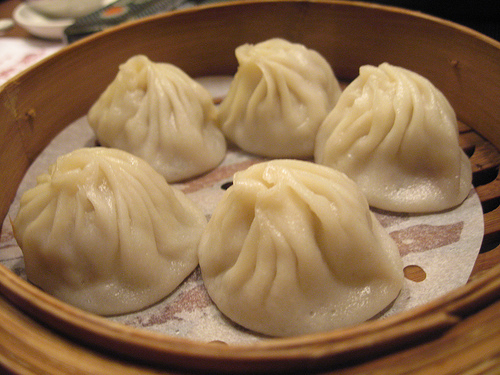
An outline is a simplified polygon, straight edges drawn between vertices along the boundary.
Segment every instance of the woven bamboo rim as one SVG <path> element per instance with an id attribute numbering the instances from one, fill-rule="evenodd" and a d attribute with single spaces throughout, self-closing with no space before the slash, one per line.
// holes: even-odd
<path id="1" fill-rule="evenodd" d="M 388 61 L 424 74 L 447 95 L 463 125 L 461 139 L 463 146 L 479 150 L 474 166 L 476 176 L 499 167 L 500 137 L 500 43 L 459 25 L 432 17 L 396 8 L 354 2 L 310 1 L 243 1 L 205 6 L 153 17 L 118 27 L 69 46 L 10 81 L 0 89 L 0 179 L 1 183 L 0 218 L 4 219 L 25 170 L 54 136 L 69 123 L 82 116 L 114 77 L 118 65 L 132 55 L 144 53 L 152 59 L 172 62 L 193 76 L 235 73 L 234 48 L 241 44 L 279 36 L 304 44 L 321 52 L 332 64 L 337 75 L 346 82 L 354 78 L 360 65 Z M 282 339 L 273 339 L 250 345 L 226 345 L 218 343 L 203 343 L 162 335 L 117 324 L 62 303 L 22 280 L 4 267 L 0 267 L 0 364 L 11 371 L 30 373 L 156 374 L 197 370 L 223 372 L 323 371 L 349 373 L 384 371 L 388 373 L 427 373 L 496 372 L 500 367 L 500 247 L 500 208 L 485 214 L 485 250 L 478 259 L 470 283 L 426 305 L 392 317 L 326 333 Z M 496 178 L 477 189 L 483 204 L 499 201 L 500 189 Z"/>

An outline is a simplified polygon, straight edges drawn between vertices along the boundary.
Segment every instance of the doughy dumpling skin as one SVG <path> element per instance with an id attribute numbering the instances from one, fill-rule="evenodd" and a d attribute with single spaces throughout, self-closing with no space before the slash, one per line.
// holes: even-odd
<path id="1" fill-rule="evenodd" d="M 180 69 L 168 63 L 154 63 L 144 56 L 136 55 L 120 66 L 117 76 L 91 108 L 88 114 L 88 121 L 101 145 L 121 149 L 143 158 L 170 182 L 175 182 L 193 177 L 215 168 L 224 158 L 226 150 L 226 142 L 222 132 L 216 127 L 217 111 L 209 92 Z"/>
<path id="2" fill-rule="evenodd" d="M 28 279 L 48 293 L 68 303 L 91 312 L 104 315 L 119 314 L 139 310 L 160 300 L 176 288 L 198 265 L 197 249 L 202 231 L 206 225 L 206 219 L 202 212 L 181 192 L 170 187 L 163 178 L 143 160 L 120 150 L 101 148 L 84 148 L 62 156 L 43 174 L 38 177 L 36 186 L 22 195 L 19 212 L 13 223 L 16 239 L 23 252 Z"/>
<path id="3" fill-rule="evenodd" d="M 284 159 L 257 164 L 234 175 L 234 184 L 226 192 L 213 214 L 202 236 L 199 249 L 200 265 L 204 282 L 213 301 L 224 314 L 235 322 L 249 329 L 272 336 L 289 336 L 329 330 L 362 322 L 384 310 L 398 295 L 403 283 L 402 263 L 396 244 L 369 210 L 368 203 L 353 181 L 338 171 L 309 162 Z"/>
<path id="4" fill-rule="evenodd" d="M 228 93 L 220 105 L 219 118 L 219 125 L 226 137 L 247 152 L 268 157 L 292 157 L 305 158 L 313 156 L 315 138 L 318 127 L 333 107 L 341 93 L 341 89 L 328 62 L 318 53 L 300 44 L 291 43 L 282 39 L 271 39 L 255 45 L 246 44 L 239 47 L 235 51 L 239 66 Z"/>
<path id="5" fill-rule="evenodd" d="M 359 75 L 344 91 L 336 106 L 326 118 L 318 131 L 315 152 L 315 162 L 343 171 L 358 184 L 372 206 L 388 211 L 418 213 L 441 211 L 459 205 L 468 195 L 472 187 L 472 176 L 470 161 L 459 146 L 457 120 L 454 110 L 441 92 L 427 79 L 406 69 L 385 63 L 378 66 L 361 66 Z"/>

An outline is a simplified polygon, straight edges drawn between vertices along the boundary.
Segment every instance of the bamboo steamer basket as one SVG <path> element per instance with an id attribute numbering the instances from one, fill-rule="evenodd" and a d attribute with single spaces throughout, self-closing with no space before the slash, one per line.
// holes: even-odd
<path id="1" fill-rule="evenodd" d="M 462 26 L 430 16 L 397 8 L 355 2 L 293 1 L 245 1 L 217 4 L 173 12 L 122 25 L 74 43 L 7 82 L 0 90 L 0 216 L 4 219 L 22 178 L 30 164 L 57 133 L 85 113 L 115 76 L 118 65 L 133 55 L 144 54 L 157 61 L 167 61 L 177 65 L 193 77 L 217 74 L 234 74 L 237 64 L 233 49 L 244 43 L 255 43 L 271 37 L 282 37 L 317 50 L 331 63 L 340 81 L 348 82 L 357 76 L 359 65 L 387 62 L 407 68 L 426 76 L 449 98 L 461 123 L 460 144 L 470 153 L 478 194 L 486 211 L 484 243 L 470 279 L 466 285 L 424 306 L 381 320 L 370 321 L 353 327 L 317 334 L 290 338 L 270 339 L 256 344 L 228 345 L 221 343 L 202 343 L 131 328 L 79 310 L 51 297 L 0 265 L 0 364 L 7 370 L 20 373 L 97 374 L 166 374 L 192 372 L 297 372 L 415 374 L 500 373 L 500 208 L 495 208 L 500 200 L 500 183 L 497 178 L 500 142 L 500 43 Z"/>

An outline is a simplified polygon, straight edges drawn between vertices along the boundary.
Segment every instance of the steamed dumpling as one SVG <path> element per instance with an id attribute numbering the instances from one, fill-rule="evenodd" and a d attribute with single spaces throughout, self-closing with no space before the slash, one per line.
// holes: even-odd
<path id="1" fill-rule="evenodd" d="M 226 142 L 222 133 L 216 126 L 217 110 L 208 91 L 177 67 L 167 63 L 153 63 L 146 56 L 139 55 L 131 58 L 125 63 L 121 65 L 117 76 L 91 108 L 88 114 L 88 120 L 102 146 L 121 149 L 143 158 L 170 182 L 175 182 L 196 176 L 215 168 L 224 158 L 226 150 Z"/>
<path id="2" fill-rule="evenodd" d="M 249 329 L 272 336 L 288 336 L 328 330 L 362 322 L 381 312 L 396 298 L 403 284 L 402 262 L 396 244 L 369 210 L 368 203 L 354 182 L 338 171 L 306 161 L 279 159 L 255 165 L 235 175 L 233 185 L 226 192 L 210 220 L 200 242 L 199 258 L 203 279 L 211 298 L 222 312 L 235 322 Z"/>
<path id="3" fill-rule="evenodd" d="M 327 117 L 318 131 L 315 152 L 315 161 L 344 172 L 358 184 L 372 206 L 389 211 L 418 213 L 439 211 L 459 205 L 467 196 L 471 189 L 472 174 L 469 160 L 459 145 L 457 119 L 454 111 L 444 95 L 424 77 L 403 68 L 384 63 L 379 66 L 361 66 L 359 75 L 344 91 L 336 106 Z"/>
<path id="4" fill-rule="evenodd" d="M 220 105 L 219 125 L 226 136 L 243 150 L 257 155 L 269 157 L 292 157 L 305 158 L 313 156 L 315 137 L 319 126 L 336 102 L 341 92 L 339 84 L 328 62 L 318 53 L 299 44 L 294 44 L 282 39 L 271 39 L 255 45 L 246 44 L 239 47 L 235 51 L 239 66 L 228 93 Z"/>
<path id="5" fill-rule="evenodd" d="M 184 194 L 170 187 L 164 179 L 143 160 L 120 150 L 101 148 L 84 148 L 59 157 L 46 173 L 39 176 L 35 187 L 25 192 L 21 199 L 19 212 L 13 223 L 16 239 L 23 252 L 27 276 L 30 281 L 61 300 L 88 311 L 105 315 L 125 313 L 141 309 L 158 301 L 169 294 L 194 270 L 198 263 L 197 250 L 201 234 L 206 224 L 206 217 Z"/>

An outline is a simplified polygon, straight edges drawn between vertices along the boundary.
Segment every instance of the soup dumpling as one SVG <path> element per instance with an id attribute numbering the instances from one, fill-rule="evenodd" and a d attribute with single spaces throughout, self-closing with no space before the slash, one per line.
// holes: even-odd
<path id="1" fill-rule="evenodd" d="M 383 62 L 379 67 L 361 66 L 359 76 L 344 90 L 336 106 L 325 119 L 318 132 L 315 149 L 315 162 L 343 171 L 358 184 L 372 206 L 388 211 L 418 213 L 433 212 L 448 209 L 460 204 L 468 195 L 472 187 L 472 176 L 470 161 L 459 145 L 457 119 L 454 111 L 447 99 L 430 81 L 418 74 Z"/>
<path id="2" fill-rule="evenodd" d="M 38 177 L 36 186 L 26 191 L 21 198 L 19 211 L 13 223 L 15 237 L 23 253 L 27 276 L 30 281 L 52 295 L 70 304 L 91 312 L 104 315 L 120 314 L 139 310 L 157 302 L 172 292 L 198 265 L 197 248 L 201 234 L 206 224 L 206 217 L 183 193 L 171 187 L 148 163 L 124 151 L 99 147 L 80 149 L 59 157 L 47 172 Z"/>
<path id="3" fill-rule="evenodd" d="M 328 62 L 317 52 L 302 45 L 275 38 L 254 45 L 246 44 L 238 47 L 235 52 L 239 65 L 238 70 L 231 84 L 227 95 L 220 105 L 219 118 L 219 125 L 226 137 L 245 151 L 261 156 L 279 158 L 283 157 L 306 158 L 313 156 L 315 138 L 318 127 L 337 101 L 341 91 L 339 84 Z"/>
<path id="4" fill-rule="evenodd" d="M 398 295 L 403 283 L 402 262 L 396 244 L 370 211 L 366 200 L 354 182 L 342 173 L 310 162 L 295 160 L 275 160 L 257 164 L 235 175 L 233 185 L 228 189 L 212 215 L 200 241 L 199 258 L 203 279 L 212 300 L 225 315 L 235 322 L 251 330 L 273 336 L 289 336 L 329 330 L 359 323 L 371 318 L 386 308 Z"/>
<path id="5" fill-rule="evenodd" d="M 197 176 L 216 167 L 226 155 L 226 140 L 216 125 L 217 110 L 209 92 L 180 69 L 172 64 L 151 62 L 146 56 L 137 55 L 122 64 L 116 77 L 90 109 L 87 118 L 101 145 L 121 149 L 144 159 L 169 182 L 176 182 Z"/>

